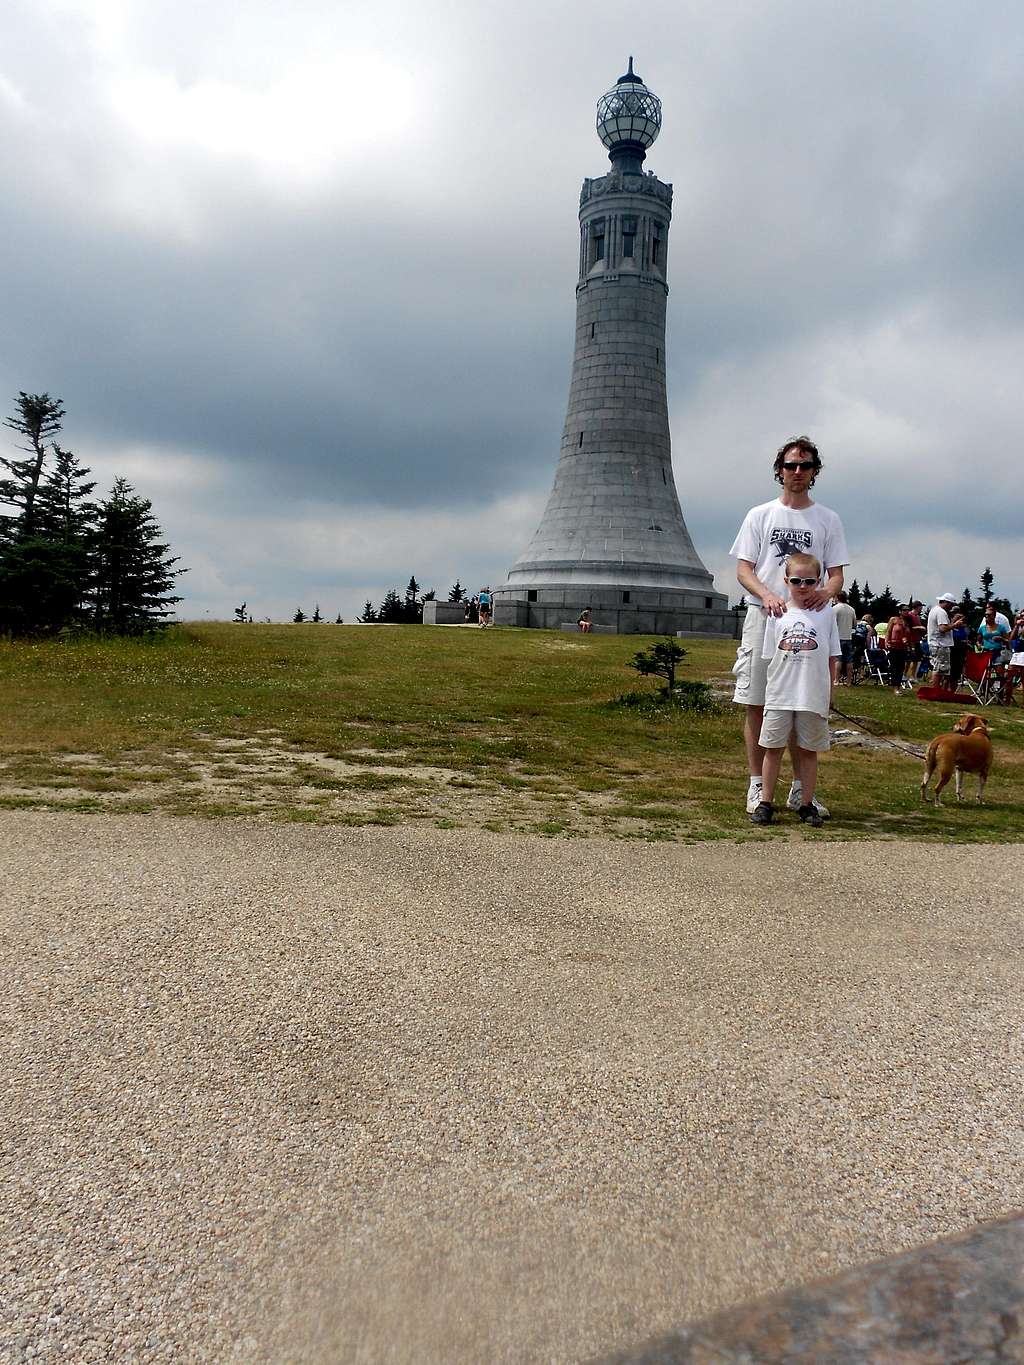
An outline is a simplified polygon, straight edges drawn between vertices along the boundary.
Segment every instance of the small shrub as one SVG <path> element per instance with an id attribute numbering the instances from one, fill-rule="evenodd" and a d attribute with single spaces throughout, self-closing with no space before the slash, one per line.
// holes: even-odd
<path id="1" fill-rule="evenodd" d="M 661 689 L 654 692 L 633 692 L 621 695 L 612 705 L 617 708 L 628 709 L 651 719 L 667 719 L 681 713 L 715 714 L 719 709 L 707 682 L 678 682 L 671 690 Z"/>

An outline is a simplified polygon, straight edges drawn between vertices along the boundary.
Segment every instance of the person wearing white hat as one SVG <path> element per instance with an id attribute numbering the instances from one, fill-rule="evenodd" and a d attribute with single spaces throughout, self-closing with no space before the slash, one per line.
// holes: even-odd
<path id="1" fill-rule="evenodd" d="M 952 594 L 946 592 L 937 597 L 935 606 L 929 611 L 927 621 L 927 637 L 930 657 L 932 662 L 932 681 L 934 686 L 945 689 L 949 684 L 951 669 L 951 660 L 952 628 L 949 608 L 955 605 L 957 600 Z"/>

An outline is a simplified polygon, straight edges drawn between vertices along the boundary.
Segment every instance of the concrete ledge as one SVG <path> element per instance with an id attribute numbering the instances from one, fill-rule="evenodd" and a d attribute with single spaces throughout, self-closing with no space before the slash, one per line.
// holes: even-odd
<path id="1" fill-rule="evenodd" d="M 617 633 L 613 626 L 592 623 L 591 630 L 591 634 L 613 634 Z M 563 621 L 559 626 L 560 631 L 574 633 L 582 634 L 576 621 L 567 622 Z"/>
<path id="2" fill-rule="evenodd" d="M 778 1365 L 1012 1365 L 1024 1363 L 1024 1214 L 978 1226 L 969 1232 L 848 1271 L 839 1276 L 727 1310 L 699 1324 L 625 1352 L 592 1361 L 591 1365 Z"/>

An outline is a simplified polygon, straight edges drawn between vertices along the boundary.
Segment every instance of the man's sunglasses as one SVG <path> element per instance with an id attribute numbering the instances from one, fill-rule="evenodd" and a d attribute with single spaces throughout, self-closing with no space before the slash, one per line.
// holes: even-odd
<path id="1" fill-rule="evenodd" d="M 809 577 L 790 577 L 786 576 L 786 581 L 792 586 L 800 587 L 805 586 L 812 586 L 819 581 L 817 578 Z"/>
<path id="2" fill-rule="evenodd" d="M 803 461 L 783 462 L 783 468 L 787 471 L 797 471 L 806 472 L 814 469 L 815 465 L 813 460 L 805 460 Z"/>

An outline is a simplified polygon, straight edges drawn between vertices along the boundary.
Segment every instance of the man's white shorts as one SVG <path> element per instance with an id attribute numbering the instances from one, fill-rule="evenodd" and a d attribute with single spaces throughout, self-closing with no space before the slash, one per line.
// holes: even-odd
<path id="1" fill-rule="evenodd" d="M 732 671 L 736 679 L 733 700 L 737 705 L 764 706 L 768 661 L 762 657 L 764 637 L 768 613 L 758 605 L 749 604 L 746 611 L 741 639 Z"/>
<path id="2" fill-rule="evenodd" d="M 827 719 L 813 712 L 765 708 L 759 741 L 761 748 L 772 749 L 785 748 L 791 733 L 795 728 L 798 746 L 808 751 L 827 752 L 831 746 Z"/>

